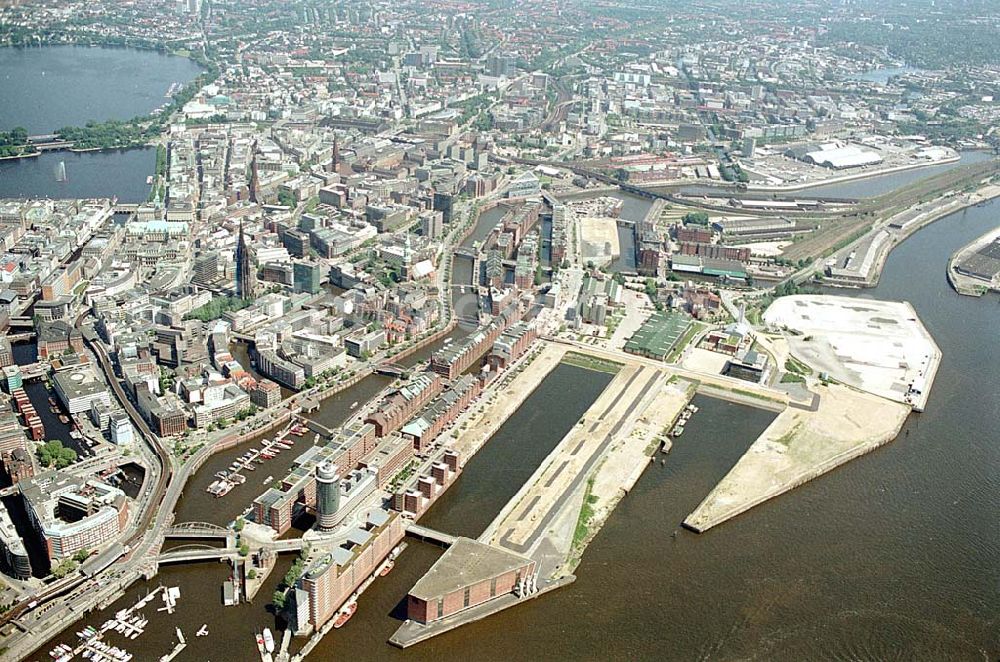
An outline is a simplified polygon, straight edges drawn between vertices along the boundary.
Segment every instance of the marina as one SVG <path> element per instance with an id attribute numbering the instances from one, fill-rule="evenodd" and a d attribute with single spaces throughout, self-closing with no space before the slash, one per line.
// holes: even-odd
<path id="1" fill-rule="evenodd" d="M 261 448 L 252 448 L 246 451 L 230 464 L 227 470 L 220 470 L 214 474 L 217 479 L 208 485 L 205 491 L 217 498 L 221 498 L 230 492 L 236 485 L 240 485 L 246 482 L 246 477 L 242 472 L 253 471 L 267 460 L 274 459 L 283 451 L 292 449 L 295 442 L 294 438 L 303 436 L 305 428 L 297 424 L 283 430 L 274 440 L 261 439 Z M 268 483 L 271 477 L 263 482 Z"/>
<path id="2" fill-rule="evenodd" d="M 180 588 L 159 586 L 134 603 L 131 607 L 119 609 L 112 618 L 105 620 L 99 628 L 92 625 L 87 626 L 75 633 L 79 641 L 76 645 L 61 643 L 49 651 L 49 657 L 58 662 L 69 662 L 77 657 L 94 662 L 130 662 L 136 656 L 124 648 L 104 642 L 104 638 L 111 633 L 116 633 L 123 639 L 134 641 L 144 634 L 149 621 L 140 611 L 145 608 L 159 595 L 166 606 L 156 611 L 166 611 L 172 614 L 180 595 Z M 178 629 L 178 636 L 183 645 L 183 637 Z"/>

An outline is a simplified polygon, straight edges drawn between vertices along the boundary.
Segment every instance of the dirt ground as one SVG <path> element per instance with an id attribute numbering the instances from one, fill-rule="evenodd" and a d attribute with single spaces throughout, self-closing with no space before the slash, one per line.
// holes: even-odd
<path id="1" fill-rule="evenodd" d="M 908 406 L 843 386 L 833 384 L 813 387 L 820 399 L 816 412 L 794 407 L 787 407 L 761 435 L 733 468 L 684 522 L 697 531 L 704 531 L 725 521 L 861 455 L 895 438 L 910 410 Z"/>

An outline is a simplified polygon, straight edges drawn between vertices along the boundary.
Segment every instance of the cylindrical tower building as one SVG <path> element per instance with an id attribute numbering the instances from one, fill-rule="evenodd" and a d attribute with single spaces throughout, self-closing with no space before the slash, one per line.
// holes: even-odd
<path id="1" fill-rule="evenodd" d="M 317 523 L 320 530 L 328 531 L 335 527 L 334 519 L 339 508 L 340 494 L 340 476 L 336 465 L 329 461 L 321 464 L 316 468 Z"/>

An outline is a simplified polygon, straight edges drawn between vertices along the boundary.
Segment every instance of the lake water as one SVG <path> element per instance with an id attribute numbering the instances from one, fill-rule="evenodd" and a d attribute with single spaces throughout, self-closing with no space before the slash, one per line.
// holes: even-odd
<path id="1" fill-rule="evenodd" d="M 59 45 L 36 48 L 0 48 L 0 85 L 4 91 L 0 96 L 0 131 L 22 126 L 32 135 L 47 134 L 68 125 L 78 126 L 90 121 L 122 120 L 149 113 L 170 100 L 164 96 L 171 84 L 191 82 L 202 69 L 190 59 L 137 49 Z"/>
<path id="2" fill-rule="evenodd" d="M 83 152 L 60 151 L 43 153 L 37 157 L 0 161 L 0 198 L 54 198 L 117 197 L 120 202 L 133 203 L 145 201 L 149 195 L 150 185 L 146 184 L 146 178 L 154 173 L 156 153 L 155 148 L 136 148 L 138 149 Z M 56 169 L 60 162 L 65 162 L 67 180 L 62 182 L 56 181 Z"/>

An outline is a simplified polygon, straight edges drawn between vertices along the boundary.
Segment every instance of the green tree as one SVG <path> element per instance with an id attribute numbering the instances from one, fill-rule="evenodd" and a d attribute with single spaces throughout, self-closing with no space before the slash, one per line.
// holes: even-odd
<path id="1" fill-rule="evenodd" d="M 703 211 L 692 211 L 685 214 L 682 219 L 685 224 L 704 225 L 709 225 L 709 217 L 707 213 Z"/>
<path id="2" fill-rule="evenodd" d="M 651 300 L 655 300 L 657 292 L 657 285 L 655 279 L 651 278 L 646 278 L 644 286 L 645 292 Z"/>
<path id="3" fill-rule="evenodd" d="M 72 558 L 68 558 L 63 560 L 55 567 L 51 571 L 52 576 L 58 579 L 65 577 L 76 570 L 78 563 Z"/>
<path id="4" fill-rule="evenodd" d="M 280 189 L 277 196 L 279 204 L 286 207 L 295 207 L 297 203 L 294 194 L 286 190 Z"/>
<path id="5" fill-rule="evenodd" d="M 61 469 L 68 466 L 77 460 L 77 454 L 75 450 L 65 447 L 62 441 L 58 440 L 53 440 L 43 444 L 38 449 L 36 453 L 41 464 L 47 468 L 54 468 Z"/>

